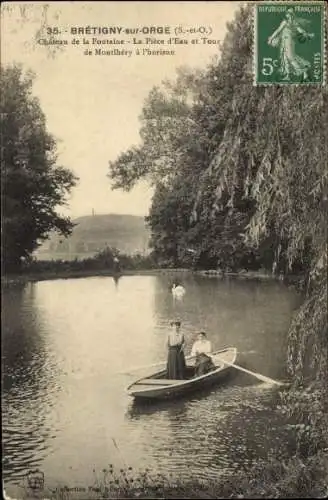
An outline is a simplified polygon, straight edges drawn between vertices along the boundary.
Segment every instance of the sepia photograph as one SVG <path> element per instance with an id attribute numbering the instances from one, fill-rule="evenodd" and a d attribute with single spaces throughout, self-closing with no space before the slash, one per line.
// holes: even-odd
<path id="1" fill-rule="evenodd" d="M 327 320 L 328 156 L 327 7 L 325 0 L 227 1 L 50 1 L 9 1 L 1 3 L 1 201 L 2 495 L 7 500 L 105 500 L 113 499 L 328 498 L 328 324 Z"/>

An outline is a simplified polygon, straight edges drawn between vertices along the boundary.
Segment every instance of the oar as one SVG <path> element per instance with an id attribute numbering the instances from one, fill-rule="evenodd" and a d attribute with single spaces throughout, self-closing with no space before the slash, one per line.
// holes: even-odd
<path id="1" fill-rule="evenodd" d="M 233 363 L 227 361 L 223 359 L 221 359 L 222 362 L 237 369 L 255 377 L 264 382 L 265 382 L 281 386 L 287 383 L 277 381 L 269 377 L 260 374 L 256 372 L 253 372 Z M 165 365 L 166 361 L 163 361 L 149 365 L 131 368 L 121 373 L 121 374 L 125 374 L 130 373 L 133 371 L 155 367 L 161 365 Z M 194 356 L 186 356 L 184 359 L 189 360 L 195 357 Z M 220 350 L 212 353 L 210 355 L 214 355 L 222 350 Z"/>
<path id="2" fill-rule="evenodd" d="M 285 385 L 287 385 L 283 382 L 280 382 L 266 376 L 260 374 L 256 372 L 253 372 L 233 363 L 231 363 L 225 360 L 221 359 L 222 362 L 237 369 L 255 377 L 264 382 L 275 384 L 280 386 Z"/>

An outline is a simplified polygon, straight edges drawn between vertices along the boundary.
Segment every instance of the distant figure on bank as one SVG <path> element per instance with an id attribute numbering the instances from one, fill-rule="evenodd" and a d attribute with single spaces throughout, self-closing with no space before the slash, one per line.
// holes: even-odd
<path id="1" fill-rule="evenodd" d="M 203 375 L 216 368 L 210 355 L 212 351 L 211 341 L 207 340 L 205 331 L 198 334 L 198 339 L 194 343 L 192 348 L 191 355 L 196 357 L 195 362 L 195 375 L 198 376 Z"/>
<path id="2" fill-rule="evenodd" d="M 186 292 L 185 288 L 181 285 L 174 283 L 172 287 L 172 293 L 174 298 L 176 298 L 180 299 L 184 296 Z"/>
<path id="3" fill-rule="evenodd" d="M 120 262 L 117 256 L 114 256 L 113 260 L 114 266 L 114 271 L 116 272 L 120 272 L 121 268 L 120 270 Z"/>
<path id="4" fill-rule="evenodd" d="M 184 337 L 180 331 L 181 325 L 181 321 L 175 321 L 171 323 L 172 331 L 169 333 L 167 341 L 168 354 L 167 363 L 167 379 L 183 379 L 185 374 L 185 367 L 184 344 Z"/>

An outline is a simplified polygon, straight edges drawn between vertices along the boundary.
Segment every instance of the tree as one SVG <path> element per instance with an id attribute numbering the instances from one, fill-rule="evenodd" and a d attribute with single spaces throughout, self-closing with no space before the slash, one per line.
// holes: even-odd
<path id="1" fill-rule="evenodd" d="M 328 366 L 327 361 L 328 336 L 327 323 L 327 198 L 328 173 L 327 164 L 328 94 L 327 87 L 279 86 L 256 88 L 252 87 L 251 10 L 245 10 L 242 16 L 239 12 L 235 21 L 230 27 L 220 63 L 210 71 L 216 76 L 216 85 L 212 85 L 214 98 L 217 94 L 217 103 L 207 115 L 207 120 L 219 124 L 225 109 L 230 111 L 225 117 L 224 131 L 213 135 L 213 155 L 198 184 L 198 192 L 194 209 L 199 218 L 203 215 L 204 199 L 214 199 L 208 217 L 215 217 L 217 209 L 220 214 L 229 207 L 236 210 L 243 199 L 253 204 L 250 218 L 243 231 L 245 244 L 260 254 L 261 260 L 267 259 L 267 264 L 287 276 L 292 272 L 302 273 L 304 283 L 305 301 L 293 320 L 288 336 L 288 367 L 293 380 L 293 386 L 287 397 L 287 413 L 297 421 L 301 430 L 298 434 L 298 451 L 309 453 L 327 445 Z M 311 434 L 303 429 L 311 429 Z"/>
<path id="2" fill-rule="evenodd" d="M 193 107 L 201 99 L 203 72 L 178 68 L 176 82 L 164 81 L 161 88 L 157 87 L 152 89 L 144 104 L 140 118 L 141 125 L 140 134 L 142 141 L 140 146 L 132 148 L 120 155 L 115 162 L 110 163 L 109 177 L 114 183 L 114 188 L 130 190 L 138 180 L 145 178 L 155 186 L 155 194 L 148 220 L 152 233 L 152 244 L 155 256 L 171 265 L 178 265 L 185 257 L 185 251 L 192 238 L 187 233 L 190 228 L 190 213 L 195 202 L 197 175 L 208 163 L 206 152 L 206 137 L 193 114 Z"/>
<path id="3" fill-rule="evenodd" d="M 141 179 L 145 178 L 155 186 L 159 183 L 170 183 L 178 172 L 180 173 L 187 158 L 190 167 L 191 158 L 195 160 L 197 155 L 204 150 L 199 145 L 202 139 L 201 130 L 193 119 L 192 114 L 192 107 L 199 94 L 202 78 L 202 73 L 189 70 L 182 67 L 177 70 L 177 77 L 176 82 L 164 81 L 162 87 L 154 87 L 150 92 L 144 103 L 140 118 L 141 125 L 140 129 L 141 145 L 137 147 L 133 147 L 123 153 L 113 162 L 109 162 L 109 172 L 108 176 L 113 182 L 113 188 L 129 190 Z"/>
<path id="4" fill-rule="evenodd" d="M 34 76 L 30 71 L 24 74 L 21 66 L 1 67 L 2 79 L 2 93 L 0 109 L 2 122 L 1 147 L 1 176 L 2 186 L 1 197 L 3 218 L 2 223 L 3 240 L 2 247 L 2 261 L 5 271 L 18 270 L 23 259 L 29 257 L 42 240 L 47 239 L 49 231 L 54 230 L 65 236 L 69 235 L 73 226 L 69 218 L 59 215 L 56 210 L 66 202 L 66 196 L 78 180 L 70 170 L 56 165 L 56 141 L 47 131 L 45 117 L 41 109 L 39 101 L 32 93 L 32 87 Z"/>

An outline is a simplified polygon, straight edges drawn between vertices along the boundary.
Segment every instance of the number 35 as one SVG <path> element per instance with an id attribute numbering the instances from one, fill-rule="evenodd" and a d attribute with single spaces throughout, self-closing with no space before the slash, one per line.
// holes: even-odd
<path id="1" fill-rule="evenodd" d="M 266 76 L 270 76 L 273 72 L 274 71 L 274 67 L 276 67 L 278 63 L 278 61 L 271 58 L 263 58 L 262 64 L 262 68 L 261 73 Z"/>
<path id="2" fill-rule="evenodd" d="M 50 35 L 57 35 L 59 34 L 59 30 L 58 27 L 47 27 L 47 34 Z"/>

